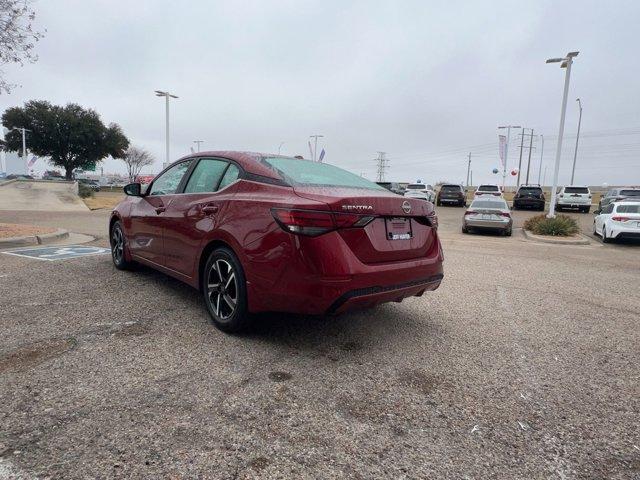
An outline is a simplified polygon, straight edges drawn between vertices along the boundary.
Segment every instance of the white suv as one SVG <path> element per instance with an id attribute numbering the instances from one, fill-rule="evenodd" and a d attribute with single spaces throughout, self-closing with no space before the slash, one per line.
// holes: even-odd
<path id="1" fill-rule="evenodd" d="M 490 184 L 482 184 L 476 189 L 474 196 L 475 197 L 486 195 L 490 195 L 500 197 L 502 197 L 502 191 L 498 185 Z"/>
<path id="2" fill-rule="evenodd" d="M 434 203 L 436 195 L 435 191 L 432 186 L 427 184 L 421 183 L 413 183 L 407 185 L 406 190 L 404 194 L 405 197 L 421 199 Z"/>
<path id="3" fill-rule="evenodd" d="M 576 209 L 584 213 L 589 213 L 591 207 L 592 195 L 588 187 L 584 186 L 566 186 L 561 188 L 557 196 L 556 209 L 558 211 L 565 209 Z"/>

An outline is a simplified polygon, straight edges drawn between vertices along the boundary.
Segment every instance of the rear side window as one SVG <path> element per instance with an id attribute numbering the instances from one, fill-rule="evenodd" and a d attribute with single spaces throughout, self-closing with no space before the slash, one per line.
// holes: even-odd
<path id="1" fill-rule="evenodd" d="M 565 187 L 564 192 L 567 193 L 585 194 L 589 194 L 589 189 L 585 187 Z"/>
<path id="2" fill-rule="evenodd" d="M 640 196 L 640 190 L 621 190 L 620 195 L 623 196 Z"/>
<path id="3" fill-rule="evenodd" d="M 167 195 L 175 193 L 184 175 L 188 169 L 192 161 L 184 161 L 172 167 L 160 175 L 159 177 L 154 180 L 148 195 Z"/>
<path id="4" fill-rule="evenodd" d="M 201 159 L 192 173 L 185 188 L 184 193 L 199 193 L 212 192 L 216 191 L 218 183 L 228 163 L 224 161 L 212 159 Z"/>
<path id="5" fill-rule="evenodd" d="M 631 213 L 636 214 L 640 213 L 640 205 L 636 204 L 624 204 L 622 205 L 618 205 L 616 209 L 616 213 Z"/>
<path id="6" fill-rule="evenodd" d="M 340 187 L 366 189 L 380 191 L 385 191 L 386 189 L 372 182 L 352 173 L 329 164 L 299 159 L 284 157 L 275 157 L 273 158 L 264 158 L 263 162 L 278 173 L 283 179 L 292 185 L 299 186 Z"/>
<path id="7" fill-rule="evenodd" d="M 238 167 L 234 164 L 230 164 L 222 179 L 218 188 L 219 190 L 229 185 L 237 180 L 239 176 L 240 171 Z"/>

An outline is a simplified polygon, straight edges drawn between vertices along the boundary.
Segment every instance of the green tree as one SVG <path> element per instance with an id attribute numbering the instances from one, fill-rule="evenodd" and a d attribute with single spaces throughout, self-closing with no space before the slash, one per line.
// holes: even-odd
<path id="1" fill-rule="evenodd" d="M 121 159 L 129 145 L 129 141 L 118 124 L 111 123 L 108 127 L 103 124 L 98 113 L 91 109 L 84 109 L 79 105 L 70 103 L 65 106 L 57 106 L 45 101 L 29 101 L 22 107 L 13 107 L 6 110 L 2 116 L 2 123 L 7 129 L 18 128 L 27 128 L 27 145 L 29 150 L 38 156 L 49 157 L 52 164 L 64 168 L 66 179 L 72 179 L 75 168 L 88 169 L 108 156 Z M 21 151 L 22 145 L 21 132 L 12 129 L 5 137 L 5 149 L 9 151 Z"/>

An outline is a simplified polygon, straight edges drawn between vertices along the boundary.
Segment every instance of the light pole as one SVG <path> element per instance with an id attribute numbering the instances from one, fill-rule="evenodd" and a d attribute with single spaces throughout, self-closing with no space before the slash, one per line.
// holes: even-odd
<path id="1" fill-rule="evenodd" d="M 21 132 L 22 136 L 22 153 L 23 161 L 25 165 L 25 174 L 29 174 L 28 167 L 28 162 L 26 152 L 26 132 L 31 130 L 24 128 L 15 127 L 10 130 L 16 130 Z"/>
<path id="2" fill-rule="evenodd" d="M 542 186 L 541 182 L 540 184 L 541 179 L 541 175 L 543 159 L 544 141 L 544 137 L 541 133 L 540 138 L 541 136 L 541 147 L 540 160 L 538 176 L 538 185 Z"/>
<path id="3" fill-rule="evenodd" d="M 311 135 L 310 138 L 314 138 L 314 142 L 313 161 L 316 161 L 317 157 L 317 142 L 318 138 L 322 138 L 325 136 L 321 135 Z"/>
<path id="4" fill-rule="evenodd" d="M 278 149 L 278 155 L 282 154 L 281 153 L 281 149 L 283 145 L 286 142 L 282 141 L 284 142 L 280 142 Z"/>
<path id="5" fill-rule="evenodd" d="M 179 98 L 175 95 L 171 94 L 167 91 L 162 91 L 156 90 L 155 92 L 157 97 L 165 97 L 166 101 L 166 157 L 162 168 L 166 168 L 170 162 L 170 144 L 169 121 L 169 98 Z"/>
<path id="6" fill-rule="evenodd" d="M 556 195 L 561 153 L 565 119 L 567 101 L 570 79 L 571 67 L 573 62 L 573 58 L 577 56 L 579 52 L 575 52 L 570 52 L 563 58 L 555 58 L 547 59 L 545 63 L 561 63 L 561 68 L 566 68 L 562 103 L 559 129 L 553 179 L 550 206 L 547 216 L 549 218 L 555 218 Z"/>
<path id="7" fill-rule="evenodd" d="M 581 124 L 582 111 L 582 107 L 580 97 L 575 100 L 578 102 L 579 108 L 579 118 L 576 142 L 574 153 L 574 157 L 573 162 L 571 178 L 571 185 L 575 184 L 574 183 L 574 178 L 576 162 L 578 146 Z"/>
<path id="8" fill-rule="evenodd" d="M 523 128 L 520 126 L 506 125 L 508 126 L 499 126 L 498 129 L 507 129 L 507 136 L 506 140 L 504 156 L 503 175 L 503 179 L 502 190 L 505 190 L 506 173 L 507 167 L 507 160 L 509 148 L 510 134 L 510 130 L 513 128 Z"/>
<path id="9" fill-rule="evenodd" d="M 199 154 L 200 150 L 200 145 L 205 142 L 202 140 L 195 140 L 192 142 L 197 144 L 197 151 Z"/>

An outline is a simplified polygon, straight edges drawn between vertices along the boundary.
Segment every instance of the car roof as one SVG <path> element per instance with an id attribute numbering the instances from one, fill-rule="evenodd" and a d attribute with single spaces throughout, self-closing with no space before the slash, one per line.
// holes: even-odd
<path id="1" fill-rule="evenodd" d="M 188 155 L 181 158 L 174 163 L 191 158 L 208 158 L 213 157 L 227 159 L 234 161 L 240 165 L 247 172 L 265 177 L 276 179 L 281 179 L 277 172 L 260 161 L 264 158 L 272 158 L 276 157 L 293 159 L 295 157 L 274 154 L 239 151 L 228 151 L 206 151 Z"/>

